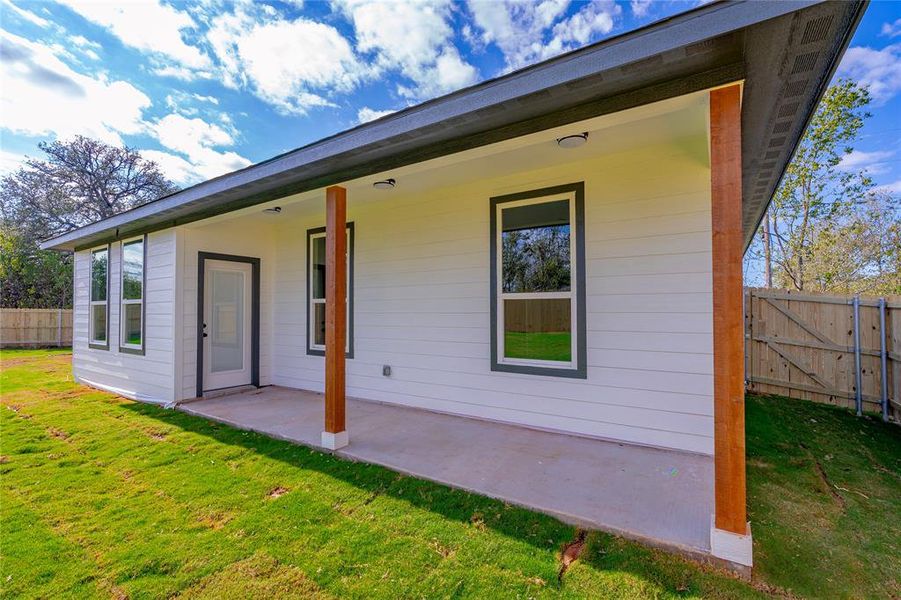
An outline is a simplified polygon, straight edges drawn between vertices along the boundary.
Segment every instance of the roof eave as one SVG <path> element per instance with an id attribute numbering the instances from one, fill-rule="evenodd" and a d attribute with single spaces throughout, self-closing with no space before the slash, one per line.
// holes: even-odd
<path id="1" fill-rule="evenodd" d="M 791 0 L 775 3 L 721 2 L 691 10 L 647 26 L 399 112 L 330 137 L 256 165 L 199 184 L 185 190 L 43 242 L 42 248 L 77 249 L 135 234 L 167 228 L 296 193 L 402 166 L 560 125 L 744 78 L 744 68 L 739 50 L 747 31 L 799 11 L 824 4 L 810 0 Z"/>

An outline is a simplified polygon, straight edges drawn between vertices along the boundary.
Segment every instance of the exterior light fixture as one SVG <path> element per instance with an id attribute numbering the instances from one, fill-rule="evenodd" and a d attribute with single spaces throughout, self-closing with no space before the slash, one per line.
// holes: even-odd
<path id="1" fill-rule="evenodd" d="M 273 207 L 267 208 L 262 211 L 263 212 L 267 214 L 280 214 L 282 210 L 281 206 L 277 206 Z"/>
<path id="2" fill-rule="evenodd" d="M 579 134 L 568 135 L 557 139 L 557 144 L 562 148 L 576 148 L 586 144 L 588 137 L 588 132 L 584 132 Z"/>
<path id="3" fill-rule="evenodd" d="M 396 187 L 396 181 L 392 178 L 374 182 L 373 185 L 374 188 L 380 190 L 388 190 L 392 189 Z"/>

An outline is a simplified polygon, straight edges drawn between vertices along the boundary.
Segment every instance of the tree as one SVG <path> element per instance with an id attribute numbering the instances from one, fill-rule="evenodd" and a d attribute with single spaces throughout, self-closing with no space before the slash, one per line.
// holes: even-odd
<path id="1" fill-rule="evenodd" d="M 28 159 L 22 168 L 0 180 L 0 237 L 3 255 L 0 265 L 0 285 L 2 289 L 2 306 L 23 308 L 71 306 L 71 257 L 37 248 L 40 241 L 114 215 L 176 191 L 176 186 L 165 177 L 154 162 L 145 159 L 135 150 L 126 146 L 118 147 L 80 136 L 68 141 L 40 142 L 37 147 L 47 155 L 44 160 Z"/>
<path id="2" fill-rule="evenodd" d="M 77 136 L 69 141 L 40 142 L 38 146 L 47 156 L 46 160 L 28 159 L 24 167 L 0 181 L 0 198 L 5 222 L 16 224 L 26 232 L 40 238 L 52 237 L 96 221 L 107 218 L 173 192 L 177 189 L 160 171 L 155 162 L 143 159 L 137 151 L 126 146 L 116 147 L 82 136 Z"/>
<path id="3" fill-rule="evenodd" d="M 14 228 L 3 226 L 0 230 L 0 306 L 14 308 L 71 308 L 72 271 L 71 258 L 68 254 L 39 250 L 35 244 L 29 241 Z"/>
<path id="4" fill-rule="evenodd" d="M 764 254 L 769 256 L 771 263 L 764 266 L 770 271 L 777 286 L 805 290 L 815 278 L 808 268 L 812 258 L 814 236 L 835 226 L 841 218 L 847 218 L 856 208 L 866 202 L 873 184 L 865 170 L 850 172 L 839 168 L 842 158 L 853 151 L 851 145 L 869 114 L 864 108 L 871 102 L 868 90 L 849 80 L 841 80 L 827 90 L 775 194 L 761 233 L 764 245 Z"/>
<path id="5" fill-rule="evenodd" d="M 860 208 L 830 227 L 817 226 L 811 237 L 809 270 L 812 284 L 819 291 L 852 294 L 889 295 L 901 294 L 901 223 L 898 199 L 885 192 L 877 192 L 869 195 Z"/>
<path id="6" fill-rule="evenodd" d="M 530 228 L 503 232 L 502 240 L 503 249 L 502 284 L 504 292 L 530 292 L 568 290 L 571 284 L 570 277 L 569 225 Z"/>

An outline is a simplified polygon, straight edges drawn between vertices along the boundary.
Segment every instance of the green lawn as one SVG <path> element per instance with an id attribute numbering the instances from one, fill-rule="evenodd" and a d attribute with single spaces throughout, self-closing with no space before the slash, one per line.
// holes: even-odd
<path id="1" fill-rule="evenodd" d="M 504 355 L 508 358 L 515 358 L 539 360 L 548 360 L 569 362 L 571 358 L 571 332 L 539 332 L 533 333 L 511 332 L 504 333 Z"/>
<path id="2" fill-rule="evenodd" d="M 774 593 L 814 597 L 901 597 L 901 463 L 901 431 L 870 419 L 858 419 L 838 409 L 791 401 L 753 399 L 748 402 L 749 492 L 757 565 L 751 585 L 712 569 L 602 533 L 589 533 L 587 549 L 558 582 L 560 549 L 578 535 L 575 529 L 554 519 L 471 494 L 395 474 L 383 468 L 344 461 L 304 448 L 78 386 L 71 381 L 68 355 L 57 351 L 6 351 L 1 353 L 0 466 L 0 595 L 4 597 L 123 597 L 485 598 L 570 597 L 593 598 L 746 598 Z"/>

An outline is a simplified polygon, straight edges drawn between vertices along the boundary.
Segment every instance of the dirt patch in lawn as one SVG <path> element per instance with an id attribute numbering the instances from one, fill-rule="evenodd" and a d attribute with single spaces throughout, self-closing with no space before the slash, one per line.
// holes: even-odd
<path id="1" fill-rule="evenodd" d="M 36 355 L 28 355 L 19 357 L 11 358 L 7 355 L 2 358 L 2 368 L 4 369 L 32 364 L 40 365 L 42 372 L 51 373 L 55 372 L 59 366 L 67 366 L 71 365 L 72 353 L 61 353 L 63 354 L 44 355 L 40 354 Z"/>
<path id="2" fill-rule="evenodd" d="M 214 530 L 218 530 L 225 526 L 233 517 L 232 515 L 221 511 L 213 511 L 208 513 L 203 514 L 198 517 L 198 521 L 207 527 Z"/>
<path id="3" fill-rule="evenodd" d="M 288 492 L 288 488 L 281 486 L 277 486 L 268 492 L 267 498 L 272 499 L 276 499 L 282 496 Z"/>
<path id="4" fill-rule="evenodd" d="M 248 558 L 238 561 L 203 579 L 177 597 L 186 599 L 201 598 L 300 598 L 316 600 L 330 599 L 334 597 L 325 592 L 300 569 L 295 566 L 284 564 L 264 553 L 258 553 Z"/>
<path id="5" fill-rule="evenodd" d="M 50 436 L 56 439 L 65 441 L 69 439 L 69 434 L 59 429 L 51 427 L 47 431 Z"/>

